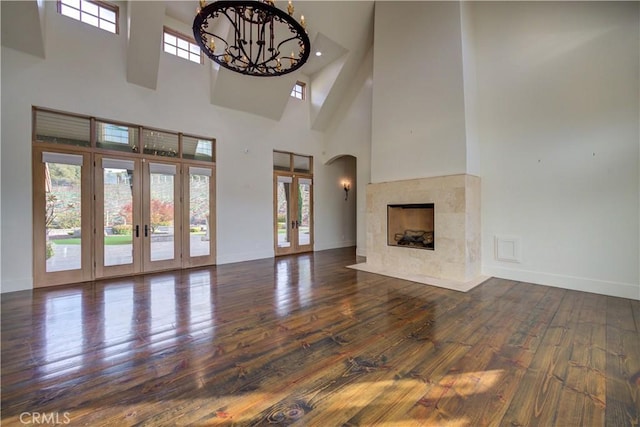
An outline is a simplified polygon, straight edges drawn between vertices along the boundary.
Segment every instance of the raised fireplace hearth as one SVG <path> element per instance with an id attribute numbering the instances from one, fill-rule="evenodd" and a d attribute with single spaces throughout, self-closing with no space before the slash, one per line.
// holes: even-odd
<path id="1" fill-rule="evenodd" d="M 431 250 L 435 250 L 434 229 L 434 203 L 395 204 L 387 205 L 387 245 L 400 247 Z"/>

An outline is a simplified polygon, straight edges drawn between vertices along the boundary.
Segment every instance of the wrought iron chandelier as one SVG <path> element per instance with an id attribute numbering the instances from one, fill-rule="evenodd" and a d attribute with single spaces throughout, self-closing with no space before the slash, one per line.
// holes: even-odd
<path id="1" fill-rule="evenodd" d="M 215 1 L 207 5 L 204 0 L 200 0 L 200 6 L 194 20 L 193 29 L 195 40 L 206 55 L 221 66 L 242 74 L 254 76 L 279 76 L 295 71 L 307 61 L 310 51 L 310 41 L 305 29 L 305 18 L 301 15 L 299 23 L 294 17 L 294 8 L 290 0 L 286 13 L 276 7 L 273 0 L 223 0 Z M 226 20 L 231 26 L 228 36 L 214 33 L 219 23 L 222 29 Z"/>

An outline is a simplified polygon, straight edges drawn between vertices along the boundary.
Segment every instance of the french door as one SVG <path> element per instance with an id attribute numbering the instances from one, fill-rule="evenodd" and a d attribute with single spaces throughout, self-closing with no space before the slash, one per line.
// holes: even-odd
<path id="1" fill-rule="evenodd" d="M 48 149 L 34 149 L 33 167 L 34 173 L 34 285 L 38 287 L 85 281 L 102 278 L 215 264 L 215 196 L 214 167 L 198 163 L 164 161 L 160 159 L 81 152 L 55 151 Z"/>
<path id="2" fill-rule="evenodd" d="M 32 111 L 33 173 L 33 253 L 34 287 L 39 287 L 87 281 L 93 279 L 215 264 L 215 139 L 153 129 L 138 125 L 34 107 Z"/>
<path id="3" fill-rule="evenodd" d="M 97 278 L 177 268 L 181 267 L 182 229 L 180 198 L 180 164 L 96 155 L 95 178 L 95 195 L 96 231 L 95 235 L 96 273 Z"/>
<path id="4" fill-rule="evenodd" d="M 282 255 L 313 251 L 313 193 L 312 178 L 291 174 L 275 173 L 274 178 L 274 214 L 275 222 L 274 226 L 275 254 Z"/>

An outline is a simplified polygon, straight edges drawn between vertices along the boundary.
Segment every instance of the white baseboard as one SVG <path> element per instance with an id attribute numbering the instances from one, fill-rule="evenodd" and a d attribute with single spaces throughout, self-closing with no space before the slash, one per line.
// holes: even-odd
<path id="1" fill-rule="evenodd" d="M 356 242 L 353 240 L 346 241 L 339 241 L 327 242 L 319 244 L 316 242 L 314 245 L 314 251 L 320 251 L 340 248 L 356 246 Z"/>
<path id="2" fill-rule="evenodd" d="M 6 293 L 25 290 L 29 290 L 33 289 L 33 283 L 32 279 L 28 278 L 11 279 L 7 279 L 3 278 L 0 287 L 0 293 Z"/>
<path id="3" fill-rule="evenodd" d="M 220 254 L 217 256 L 216 263 L 218 265 L 240 262 L 262 259 L 269 258 L 273 258 L 274 254 L 273 250 L 271 251 L 258 251 L 252 252 L 234 253 L 230 253 Z"/>
<path id="4" fill-rule="evenodd" d="M 482 275 L 492 276 L 500 278 L 556 287 L 566 289 L 574 290 L 630 299 L 640 300 L 640 284 L 626 283 L 609 281 L 549 273 L 531 271 L 495 266 L 483 266 L 482 271 Z"/>

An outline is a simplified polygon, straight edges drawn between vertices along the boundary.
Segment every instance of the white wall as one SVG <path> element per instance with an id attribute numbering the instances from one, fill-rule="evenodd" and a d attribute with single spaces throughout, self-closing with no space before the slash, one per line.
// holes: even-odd
<path id="1" fill-rule="evenodd" d="M 483 273 L 494 276 L 640 299 L 639 275 L 639 50 L 639 2 L 621 2 L 509 2 L 489 3 L 479 2 L 472 4 L 477 74 L 477 106 L 482 184 Z M 494 238 L 497 234 L 519 238 L 522 263 L 499 262 L 494 257 Z"/>
<path id="2" fill-rule="evenodd" d="M 473 27 L 474 29 L 472 2 L 463 2 L 460 6 L 461 34 L 463 69 L 465 117 L 466 145 L 466 172 L 471 175 L 480 176 L 480 152 L 478 132 L 477 111 L 477 100 L 476 61 L 474 34 Z"/>
<path id="3" fill-rule="evenodd" d="M 456 174 L 466 172 L 466 137 L 460 6 L 457 2 L 391 2 L 376 2 L 374 42 L 372 157 L 371 179 L 373 183 Z"/>
<path id="4" fill-rule="evenodd" d="M 0 196 L 0 242 L 2 241 L 2 226 L 1 228 L 2 220 L 2 199 Z M 0 284 L 1 284 L 2 272 L 2 246 L 0 243 Z M 0 141 L 0 178 L 2 177 L 2 149 L 1 138 Z M 2 187 L 2 180 L 0 179 L 0 195 L 3 194 Z M 2 117 L 2 109 L 0 104 L 0 117 Z M 0 23 L 1 21 L 1 8 L 0 6 Z M 1 92 L 2 92 L 0 87 L 0 99 L 1 97 Z M 0 58 L 0 67 L 1 65 L 1 56 Z M 1 70 L 0 72 L 0 79 L 1 77 Z"/>
<path id="5" fill-rule="evenodd" d="M 217 255 L 219 264 L 273 256 L 273 221 L 272 150 L 279 149 L 314 156 L 315 180 L 316 249 L 350 245 L 355 239 L 355 232 L 342 238 L 345 230 L 338 217 L 323 207 L 322 194 L 341 194 L 335 183 L 344 171 L 324 167 L 322 161 L 323 133 L 310 130 L 308 105 L 292 99 L 279 122 L 210 105 L 210 63 L 200 66 L 163 53 L 161 57 L 157 89 L 152 91 L 126 82 L 126 17 L 122 18 L 121 34 L 114 36 L 57 14 L 54 2 L 47 2 L 46 60 L 40 59 L 2 46 L 2 214 L 2 292 L 32 288 L 31 147 L 31 105 L 39 106 L 217 138 Z"/>
<path id="6" fill-rule="evenodd" d="M 325 134 L 325 150 L 322 157 L 325 162 L 340 156 L 347 155 L 355 157 L 356 161 L 356 176 L 352 183 L 352 190 L 349 196 L 349 204 L 355 201 L 357 236 L 357 255 L 366 256 L 366 185 L 371 182 L 371 140 L 372 118 L 371 113 L 373 86 L 372 82 L 373 64 L 373 49 L 370 49 L 365 58 L 341 104 L 337 110 Z"/>

